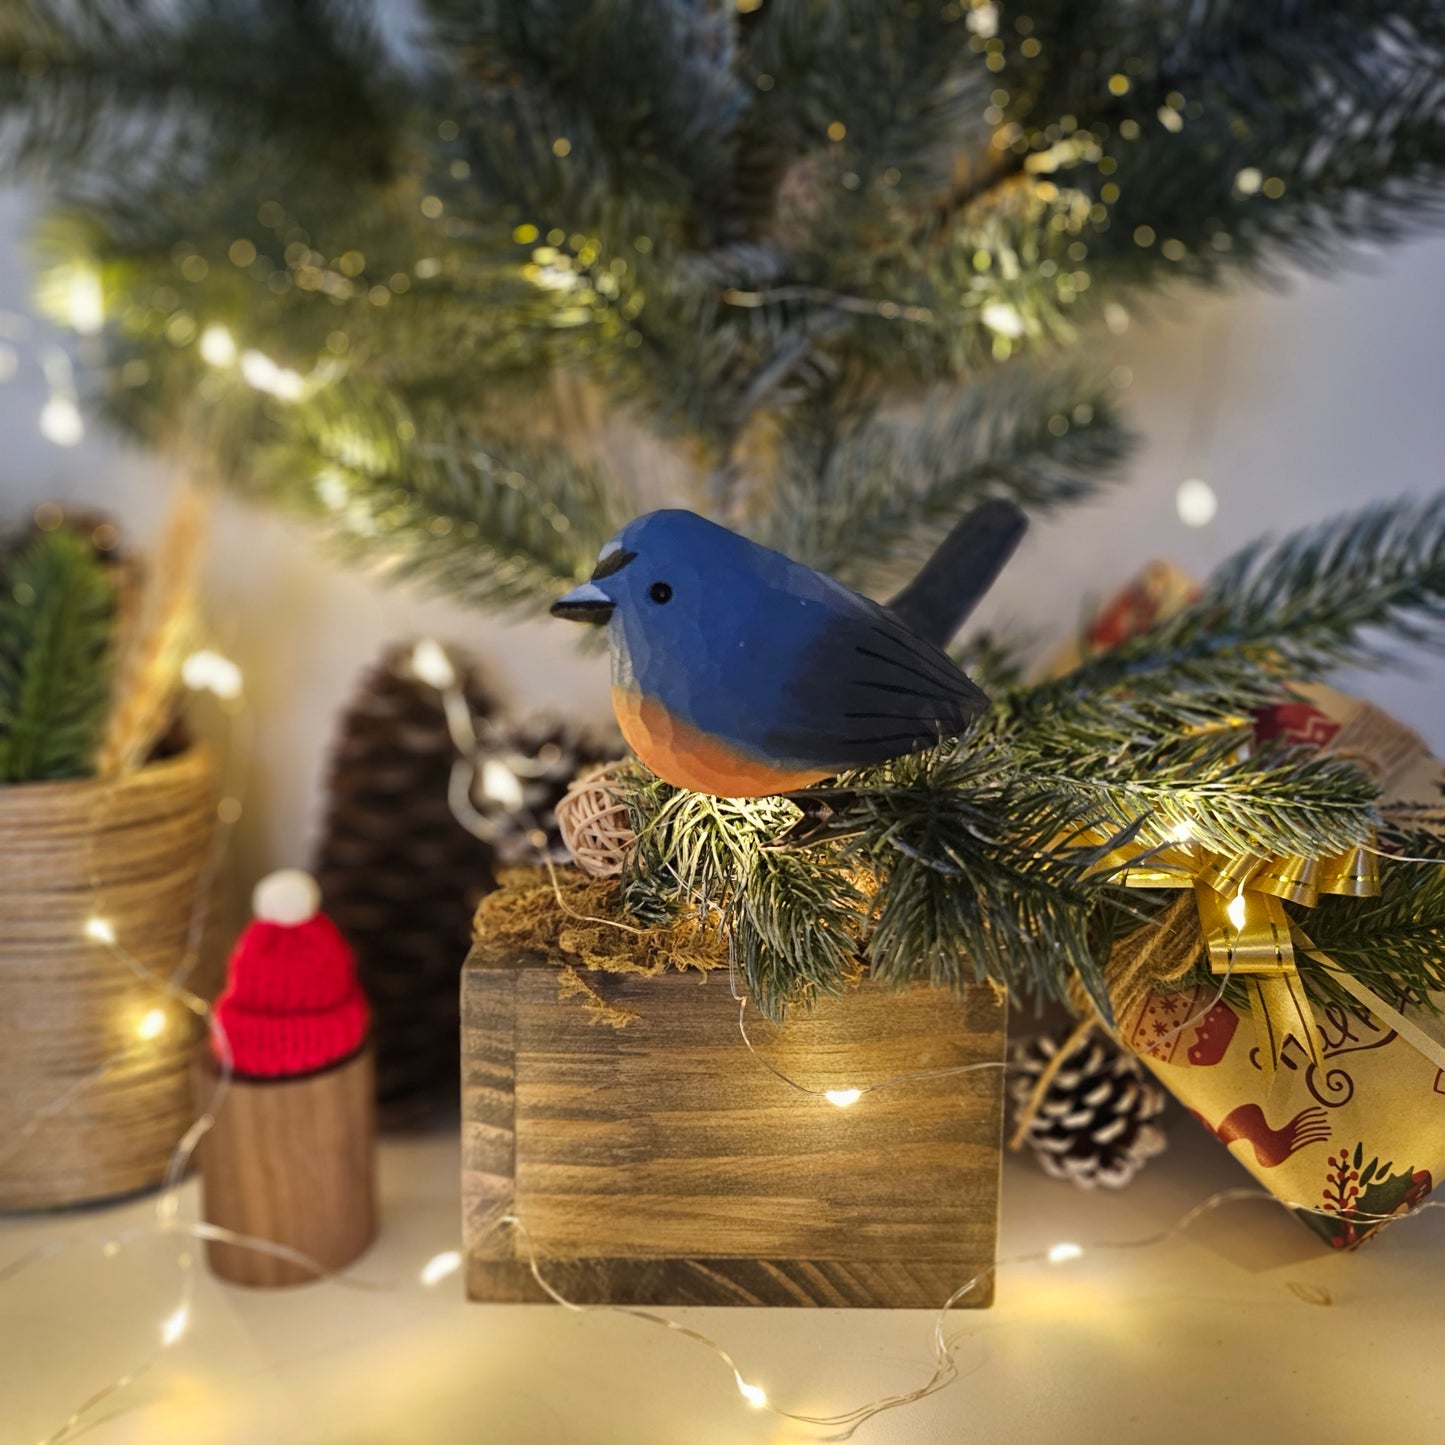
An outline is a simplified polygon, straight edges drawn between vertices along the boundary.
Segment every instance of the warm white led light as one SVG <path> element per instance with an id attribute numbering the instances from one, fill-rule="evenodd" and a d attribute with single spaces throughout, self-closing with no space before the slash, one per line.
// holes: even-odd
<path id="1" fill-rule="evenodd" d="M 841 1109 L 849 1107 L 858 1101 L 861 1096 L 862 1090 L 855 1088 L 827 1090 L 824 1096 L 830 1104 Z"/>
<path id="2" fill-rule="evenodd" d="M 243 690 L 243 676 L 238 666 L 229 659 L 209 649 L 203 649 L 188 656 L 182 663 L 181 674 L 183 684 L 194 691 L 209 691 L 222 700 L 231 701 L 240 697 Z"/>
<path id="3" fill-rule="evenodd" d="M 448 1250 L 432 1257 L 421 1269 L 419 1277 L 423 1285 L 432 1286 L 456 1272 L 461 1266 L 462 1256 L 458 1250 Z"/>
<path id="4" fill-rule="evenodd" d="M 417 642 L 413 650 L 411 660 L 412 670 L 418 679 L 437 690 L 442 690 L 454 686 L 457 680 L 455 670 L 445 650 L 434 639 L 426 638 Z"/>
<path id="5" fill-rule="evenodd" d="M 996 334 L 1009 339 L 1017 339 L 1023 335 L 1025 328 L 1024 318 L 1014 306 L 1006 302 L 992 302 L 982 307 L 981 318 L 983 324 Z"/>
<path id="6" fill-rule="evenodd" d="M 162 1323 L 161 1336 L 163 1346 L 169 1346 L 177 1342 L 185 1332 L 189 1323 L 189 1308 L 185 1305 L 181 1305 Z"/>
<path id="7" fill-rule="evenodd" d="M 1170 835 L 1174 841 L 1182 843 L 1187 842 L 1193 837 L 1194 829 L 1192 822 L 1185 820 L 1171 830 Z"/>
<path id="8" fill-rule="evenodd" d="M 212 324 L 203 331 L 199 344 L 201 358 L 210 365 L 217 367 L 227 367 L 235 363 L 238 353 L 235 341 L 230 331 L 224 325 Z"/>
<path id="9" fill-rule="evenodd" d="M 489 758 L 483 763 L 480 780 L 480 789 L 484 796 L 497 803 L 510 812 L 518 812 L 524 807 L 525 795 L 521 783 L 514 772 L 498 759 Z"/>
<path id="10" fill-rule="evenodd" d="M 67 447 L 78 445 L 84 436 L 84 423 L 75 400 L 70 396 L 59 394 L 51 396 L 41 409 L 38 420 L 39 430 L 44 437 L 55 445 Z"/>
<path id="11" fill-rule="evenodd" d="M 137 1035 L 144 1040 L 152 1040 L 156 1038 L 164 1031 L 166 1024 L 166 1016 L 163 1010 L 159 1008 L 153 1008 L 144 1015 L 137 1026 Z"/>
<path id="12" fill-rule="evenodd" d="M 767 1403 L 767 1396 L 765 1391 L 760 1387 L 744 1380 L 738 1373 L 735 1377 L 739 1391 L 748 1404 L 759 1409 L 764 1408 Z"/>
<path id="13" fill-rule="evenodd" d="M 1047 1252 L 1048 1262 L 1052 1264 L 1061 1264 L 1080 1258 L 1084 1251 L 1078 1243 L 1064 1241 L 1053 1245 Z"/>
<path id="14" fill-rule="evenodd" d="M 1227 915 L 1232 925 L 1237 931 L 1242 929 L 1245 923 L 1247 906 L 1242 890 L 1227 905 Z"/>
<path id="15" fill-rule="evenodd" d="M 1179 517 L 1185 525 L 1198 528 L 1206 526 L 1214 520 L 1218 509 L 1218 498 L 1213 488 L 1203 478 L 1190 478 L 1181 483 L 1176 494 L 1176 506 Z"/>
<path id="16" fill-rule="evenodd" d="M 105 300 L 100 274 L 90 266 L 78 264 L 68 269 L 63 286 L 63 302 L 65 318 L 74 330 L 83 335 L 96 335 L 101 331 L 105 320 Z"/>
<path id="17" fill-rule="evenodd" d="M 85 936 L 94 942 L 113 946 L 116 942 L 116 935 L 113 927 L 108 920 L 94 915 L 86 923 L 84 927 Z"/>
<path id="18" fill-rule="evenodd" d="M 243 378 L 253 388 L 285 401 L 296 401 L 301 399 L 306 391 L 306 381 L 298 372 L 280 366 L 263 353 L 255 350 L 247 350 L 240 355 L 240 367 Z"/>

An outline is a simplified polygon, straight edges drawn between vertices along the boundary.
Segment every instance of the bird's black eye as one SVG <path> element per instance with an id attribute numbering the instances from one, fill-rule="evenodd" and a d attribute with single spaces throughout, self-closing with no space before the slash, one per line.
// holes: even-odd
<path id="1" fill-rule="evenodd" d="M 669 602 L 673 595 L 673 590 L 670 585 L 662 581 L 653 583 L 649 590 L 648 595 L 653 602 L 660 605 Z"/>

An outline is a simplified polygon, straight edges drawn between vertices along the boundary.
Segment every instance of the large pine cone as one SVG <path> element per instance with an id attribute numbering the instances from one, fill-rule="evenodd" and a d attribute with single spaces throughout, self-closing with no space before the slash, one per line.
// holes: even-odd
<path id="1" fill-rule="evenodd" d="M 321 886 L 324 908 L 356 950 L 359 978 L 373 1008 L 378 1096 L 387 1122 L 402 1122 L 457 1100 L 459 1087 L 459 970 L 469 945 L 473 912 L 480 897 L 494 886 L 494 849 L 461 826 L 448 804 L 448 788 L 456 755 L 438 692 L 410 671 L 411 648 L 392 649 L 366 676 L 340 723 L 332 757 L 324 831 L 313 870 Z M 473 715 L 488 716 L 492 698 L 473 675 L 460 678 Z"/>
<path id="2" fill-rule="evenodd" d="M 494 885 L 494 870 L 509 863 L 537 861 L 543 851 L 565 860 L 553 810 L 579 766 L 616 754 L 617 739 L 592 740 L 553 720 L 500 721 L 474 667 L 454 653 L 446 656 L 470 711 L 457 738 L 448 727 L 441 690 L 416 672 L 420 649 L 394 647 L 366 677 L 341 721 L 332 759 L 325 824 L 314 868 L 323 893 L 324 907 L 356 950 L 359 976 L 373 1007 L 378 1096 L 384 1122 L 404 1125 L 457 1105 L 459 1097 L 459 972 L 469 947 L 475 905 Z M 454 778 L 469 781 L 458 765 L 471 733 L 469 795 L 453 796 Z"/>

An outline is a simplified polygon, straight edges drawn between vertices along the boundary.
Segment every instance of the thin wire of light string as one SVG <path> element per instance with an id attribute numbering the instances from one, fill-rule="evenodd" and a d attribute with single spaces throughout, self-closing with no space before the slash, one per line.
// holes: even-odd
<path id="1" fill-rule="evenodd" d="M 603 1311 L 629 1315 L 710 1349 L 729 1371 L 745 1400 L 786 1420 L 839 1431 L 828 1439 L 849 1440 L 863 1423 L 884 1412 L 911 1404 L 938 1392 L 957 1378 L 956 1343 L 946 1333 L 948 1315 L 968 1294 L 1001 1268 L 1050 1259 L 1049 1251 L 1034 1251 L 995 1262 L 957 1288 L 940 1308 L 933 1327 L 935 1367 L 928 1380 L 911 1392 L 880 1397 L 852 1410 L 831 1416 L 814 1416 L 781 1410 L 767 1403 L 764 1393 L 745 1379 L 731 1354 L 713 1339 L 666 1316 L 629 1306 L 580 1304 L 568 1299 L 543 1276 L 536 1251 L 522 1221 L 511 1213 L 497 1222 L 516 1228 L 527 1249 L 529 1270 L 540 1288 L 557 1303 L 575 1313 Z M 214 1120 L 214 1112 L 230 1076 L 229 1047 L 207 1004 L 185 988 L 182 981 L 190 966 L 183 965 L 164 983 L 186 1006 L 206 1019 L 221 1052 L 221 1073 L 208 1105 L 176 1147 L 153 1222 L 105 1240 L 103 1248 L 112 1251 L 137 1238 L 159 1234 L 222 1242 L 287 1260 L 311 1271 L 319 1280 L 368 1291 L 395 1289 L 396 1285 L 362 1280 L 340 1271 L 332 1271 L 289 1247 L 203 1223 L 188 1225 L 177 1222 L 175 1194 L 190 1155 Z M 1186 1232 L 1199 1218 L 1226 1204 L 1253 1198 L 1296 1211 L 1325 1214 L 1317 1207 L 1280 1200 L 1263 1191 L 1241 1188 L 1220 1192 L 1193 1208 L 1172 1227 L 1138 1239 L 1100 1242 L 1086 1247 L 1086 1252 L 1143 1248 L 1162 1244 Z M 142 1362 L 89 1395 L 43 1445 L 64 1445 L 100 1404 L 129 1387 L 157 1363 L 174 1341 L 163 1336 L 162 1341 Z M 900 1075 L 858 1089 L 859 1096 L 893 1084 L 1006 1066 L 1001 1060 Z M 733 996 L 740 1002 L 739 1031 L 752 1056 L 779 1079 L 806 1095 L 827 1096 L 789 1078 L 759 1055 L 747 1033 L 743 1016 L 748 998 L 737 990 L 735 970 L 730 956 Z M 85 1242 L 78 1239 L 41 1247 L 0 1269 L 0 1283 L 45 1259 Z M 194 1296 L 194 1257 L 181 1254 L 182 1289 L 169 1321 L 180 1321 L 183 1332 Z M 1359 1223 L 1385 1222 L 1445 1206 L 1445 1201 L 1425 1201 L 1400 1215 L 1354 1214 Z M 613 919 L 594 919 L 637 933 L 645 932 Z M 116 945 L 109 945 L 133 968 L 137 962 Z M 465 754 L 457 762 L 475 774 L 475 766 Z M 560 891 L 550 859 L 546 859 L 555 890 Z"/>
<path id="2" fill-rule="evenodd" d="M 157 982 L 113 934 L 101 941 L 115 960 L 195 1016 L 205 1028 L 217 1060 L 217 1075 L 203 1107 L 172 1150 L 154 1209 L 155 1233 L 171 1233 L 177 1230 L 180 1186 L 196 1149 L 214 1123 L 234 1073 L 233 1054 L 224 1028 L 207 1001 L 185 985 L 199 960 L 214 887 L 226 855 L 234 825 L 243 810 L 241 792 L 253 738 L 248 715 L 243 706 L 229 710 L 229 736 L 220 771 L 219 797 L 239 805 L 226 817 L 221 817 L 199 874 L 182 957 L 169 975 Z M 72 1436 L 98 1406 L 123 1391 L 155 1365 L 173 1340 L 166 1337 L 172 1327 L 177 1339 L 189 1323 L 196 1287 L 194 1253 L 183 1250 L 177 1257 L 181 1280 L 176 1305 L 166 1319 L 160 1344 L 142 1362 L 86 1398 L 44 1445 L 59 1445 Z M 103 902 L 103 890 L 92 872 L 93 916 Z"/>
<path id="3" fill-rule="evenodd" d="M 739 1004 L 737 1025 L 740 1036 L 747 1050 L 756 1062 L 786 1085 L 802 1094 L 836 1103 L 839 1090 L 817 1089 L 804 1084 L 781 1070 L 759 1052 L 748 1033 L 745 1016 L 749 1000 L 748 995 L 740 989 L 733 945 L 729 937 L 729 981 L 731 997 Z M 928 1081 L 976 1072 L 992 1070 L 1006 1072 L 1015 1067 L 1004 1060 L 989 1060 L 970 1064 L 904 1072 L 872 1083 L 853 1085 L 844 1091 L 850 1104 L 865 1096 L 891 1086 L 908 1082 Z"/>
<path id="4" fill-rule="evenodd" d="M 396 1291 L 396 1283 L 370 1280 L 327 1268 L 310 1256 L 278 1242 L 245 1235 L 205 1222 L 183 1223 L 157 1216 L 152 1222 L 105 1236 L 98 1244 L 103 1254 L 111 1258 L 127 1245 L 146 1238 L 176 1237 L 211 1243 L 220 1243 L 273 1257 L 312 1272 L 316 1282 L 333 1283 L 352 1290 L 371 1293 Z M 99 1405 L 123 1392 L 155 1367 L 189 1325 L 195 1290 L 195 1257 L 184 1251 L 177 1259 L 183 1275 L 181 1289 L 173 1309 L 163 1318 L 160 1343 L 122 1374 L 102 1385 L 85 1398 L 56 1430 L 44 1438 L 40 1445 L 60 1445 L 76 1436 Z M 60 1241 L 37 1247 L 0 1268 L 0 1284 L 4 1284 L 30 1268 L 56 1256 L 98 1242 L 94 1237 Z"/>
<path id="5" fill-rule="evenodd" d="M 879 1397 L 855 1409 L 830 1416 L 814 1416 L 778 1409 L 767 1402 L 765 1392 L 744 1378 L 733 1356 L 714 1339 L 667 1316 L 633 1306 L 579 1303 L 566 1297 L 543 1274 L 532 1238 L 520 1216 L 510 1213 L 500 1217 L 493 1226 L 514 1228 L 525 1247 L 528 1269 L 540 1289 L 557 1304 L 575 1313 L 609 1312 L 626 1315 L 681 1336 L 713 1352 L 729 1372 L 745 1400 L 781 1418 L 839 1432 L 826 1438 L 839 1441 L 851 1439 L 861 1425 L 883 1412 L 913 1404 L 940 1391 L 956 1379 L 955 1343 L 946 1336 L 948 1314 L 966 1297 L 1003 1267 L 1051 1259 L 1048 1251 L 1034 1251 L 995 1262 L 957 1288 L 938 1310 L 933 1329 L 935 1368 L 927 1380 L 909 1393 Z M 470 798 L 478 777 L 474 754 L 478 740 L 460 687 L 440 688 L 457 754 L 448 791 L 457 821 L 475 835 Z M 1206 1214 L 1231 1203 L 1258 1199 L 1294 1211 L 1334 1217 L 1318 1207 L 1282 1200 L 1262 1190 L 1241 1187 L 1220 1192 L 1190 1209 L 1174 1226 L 1139 1239 L 1101 1242 L 1087 1247 L 1087 1252 L 1160 1246 L 1182 1235 Z M 828 1099 L 834 1091 L 814 1089 L 784 1073 L 758 1052 L 746 1028 L 747 995 L 739 987 L 734 949 L 729 938 L 729 976 L 731 996 L 739 1003 L 738 1032 L 754 1060 L 787 1086 L 807 1096 Z M 850 1103 L 886 1087 L 988 1070 L 1007 1071 L 1011 1066 L 1002 1059 L 905 1073 L 846 1090 Z M 538 846 L 559 907 L 569 916 L 641 935 L 647 931 L 614 919 L 577 913 L 565 902 L 551 858 Z M 1152 1044 L 1155 1049 L 1204 1018 L 1223 997 L 1234 972 L 1232 960 L 1211 999 L 1198 1011 Z M 1445 1206 L 1445 1201 L 1425 1201 L 1400 1215 L 1353 1214 L 1357 1223 L 1381 1223 Z"/>
<path id="6" fill-rule="evenodd" d="M 1188 1210 L 1172 1226 L 1134 1239 L 1099 1241 L 1075 1247 L 1066 1255 L 1055 1255 L 1054 1249 L 1030 1251 L 995 1261 L 956 1289 L 937 1311 L 931 1332 L 935 1365 L 929 1377 L 913 1391 L 877 1397 L 852 1409 L 827 1416 L 790 1411 L 773 1405 L 761 1387 L 744 1376 L 734 1356 L 715 1339 L 668 1316 L 634 1306 L 578 1303 L 561 1292 L 543 1275 L 538 1252 L 524 1222 L 515 1214 L 502 1215 L 494 1227 L 509 1226 L 516 1232 L 525 1249 L 527 1267 L 535 1282 L 551 1300 L 574 1313 L 610 1313 L 628 1316 L 683 1337 L 713 1353 L 731 1375 L 741 1395 L 751 1405 L 788 1421 L 837 1431 L 824 1438 L 830 1441 L 849 1441 L 863 1424 L 883 1413 L 913 1404 L 944 1389 L 959 1377 L 955 1354 L 961 1336 L 948 1337 L 948 1317 L 962 1300 L 1000 1270 L 1041 1262 L 1059 1266 L 1085 1254 L 1156 1248 L 1184 1236 L 1201 1219 L 1228 1205 L 1253 1201 L 1268 1203 L 1283 1209 L 1335 1218 L 1328 1210 L 1280 1199 L 1264 1190 L 1240 1186 L 1220 1191 Z M 1373 1224 L 1402 1220 L 1432 1209 L 1445 1208 L 1445 1201 L 1424 1201 L 1399 1214 L 1385 1215 L 1362 1213 L 1352 1216 L 1358 1223 Z"/>
<path id="7" fill-rule="evenodd" d="M 234 823 L 240 817 L 242 787 L 251 748 L 250 718 L 242 706 L 228 710 L 228 740 L 219 771 L 218 799 L 237 805 L 228 815 L 220 815 L 198 876 L 181 958 L 168 974 L 156 976 L 107 928 L 87 928 L 87 936 L 121 968 L 202 1023 L 216 1047 L 218 1074 L 205 1105 L 173 1148 L 156 1200 L 153 1224 L 140 1232 L 148 1235 L 188 1233 L 207 1238 L 210 1226 L 184 1226 L 177 1223 L 180 1184 L 196 1148 L 213 1123 L 233 1072 L 229 1040 L 207 1001 L 186 985 L 198 962 L 211 903 L 211 894 L 226 855 Z M 43 1444 L 56 1445 L 74 1436 L 97 1406 L 127 1388 L 154 1365 L 172 1341 L 163 1337 L 162 1343 L 140 1363 L 89 1395 Z M 23 1145 L 43 1122 L 86 1089 L 99 1082 L 140 1045 L 133 1042 L 118 1050 L 37 1110 L 22 1128 L 11 1152 Z M 177 1338 L 187 1325 L 195 1290 L 194 1256 L 185 1250 L 177 1257 L 182 1276 L 176 1303 L 167 1320 L 175 1323 Z M 0 1282 L 8 1281 L 28 1267 L 88 1241 L 76 1240 L 33 1250 L 0 1269 Z M 105 888 L 101 881 L 92 840 L 87 858 L 92 923 L 105 923 Z M 114 795 L 105 793 L 97 805 L 89 837 L 96 839 Z M 104 1244 L 119 1246 L 120 1236 Z"/>
<path id="8" fill-rule="evenodd" d="M 930 1081 L 964 1074 L 994 1070 L 1005 1073 L 1017 1067 L 1004 1060 L 989 1060 L 970 1064 L 899 1073 L 875 1082 L 850 1086 L 846 1091 L 850 1104 L 862 1097 L 895 1085 L 911 1082 Z M 739 1004 L 738 1027 L 743 1043 L 756 1062 L 790 1088 L 805 1095 L 835 1101 L 829 1096 L 838 1094 L 839 1090 L 817 1089 L 803 1084 L 778 1068 L 758 1051 L 747 1031 L 744 1015 L 749 999 L 734 992 L 733 996 Z"/>

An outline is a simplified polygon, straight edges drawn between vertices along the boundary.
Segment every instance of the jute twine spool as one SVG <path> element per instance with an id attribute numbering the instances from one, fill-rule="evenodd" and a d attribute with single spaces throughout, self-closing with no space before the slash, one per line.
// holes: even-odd
<path id="1" fill-rule="evenodd" d="M 626 855 L 636 841 L 619 773 L 627 764 L 619 762 L 597 766 L 578 775 L 556 806 L 555 815 L 562 838 L 575 864 L 584 872 L 599 879 L 621 876 Z"/>
<path id="2" fill-rule="evenodd" d="M 54 1207 L 121 1195 L 160 1183 L 174 1148 L 192 1118 L 188 1071 L 200 1033 L 199 1021 L 156 986 L 181 964 L 204 901 L 199 896 L 215 826 L 216 776 L 212 754 L 199 746 L 114 781 L 89 780 L 0 787 L 0 1198 L 0 1210 Z M 133 965 L 85 933 L 92 916 L 109 923 Z M 151 1038 L 141 1022 L 159 1008 L 165 1023 Z"/>

